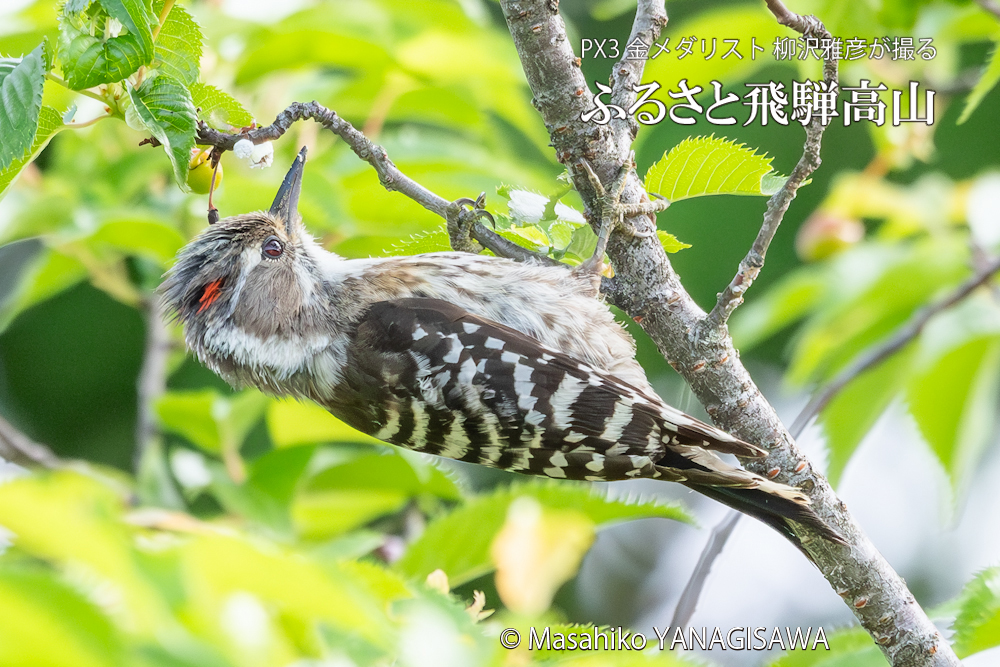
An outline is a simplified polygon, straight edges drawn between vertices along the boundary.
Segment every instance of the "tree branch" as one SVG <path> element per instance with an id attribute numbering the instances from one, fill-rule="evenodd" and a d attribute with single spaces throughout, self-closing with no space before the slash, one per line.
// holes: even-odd
<path id="1" fill-rule="evenodd" d="M 657 239 L 613 234 L 607 249 L 616 271 L 612 301 L 640 322 L 670 363 L 686 379 L 714 422 L 738 437 L 769 450 L 769 456 L 760 461 L 743 461 L 747 468 L 803 490 L 811 497 L 815 511 L 849 541 L 847 548 L 827 542 L 802 525 L 794 528 L 814 562 L 895 666 L 957 665 L 959 661 L 894 571 L 876 550 L 825 480 L 805 459 L 741 362 L 726 329 L 708 318 L 684 289 Z M 501 0 L 501 5 L 536 104 L 555 147 L 557 159 L 569 168 L 593 222 L 600 207 L 594 189 L 576 165 L 586 158 L 603 183 L 611 183 L 628 158 L 634 133 L 626 120 L 601 126 L 581 122 L 580 118 L 593 102 L 555 4 L 547 0 Z M 628 177 L 622 196 L 622 203 L 640 203 L 649 199 L 635 175 Z M 778 2 L 768 4 L 784 23 L 794 26 L 819 24 L 815 19 L 798 17 Z M 641 77 L 641 62 L 622 61 L 613 70 Z M 655 223 L 648 215 L 629 219 L 633 228 L 648 229 Z M 664 3 L 642 2 L 640 15 L 655 6 L 660 14 Z M 659 36 L 655 26 L 649 35 Z"/>
<path id="2" fill-rule="evenodd" d="M 383 147 L 371 141 L 361 132 L 335 112 L 314 101 L 309 103 L 295 102 L 279 113 L 273 124 L 240 133 L 226 133 L 213 129 L 203 121 L 199 122 L 196 139 L 198 144 L 214 146 L 221 151 L 231 151 L 238 141 L 247 139 L 256 144 L 279 139 L 297 120 L 312 119 L 344 140 L 357 156 L 373 166 L 385 190 L 399 192 L 449 222 L 449 231 L 454 233 L 456 224 L 459 231 L 499 255 L 528 259 L 527 250 L 492 232 L 479 222 L 476 211 L 467 209 L 458 202 L 450 202 L 405 175 L 392 161 Z"/>
<path id="3" fill-rule="evenodd" d="M 945 298 L 916 312 L 906 324 L 881 345 L 869 351 L 843 370 L 820 391 L 816 393 L 796 418 L 790 430 L 794 437 L 798 437 L 812 419 L 824 409 L 843 388 L 856 378 L 884 361 L 903 348 L 917 337 L 934 316 L 960 302 L 985 283 L 1000 270 L 1000 258 L 994 258 Z"/>
<path id="4" fill-rule="evenodd" d="M 994 15 L 998 19 L 1000 19 L 1000 3 L 996 2 L 996 0 L 976 0 L 976 3 L 984 10 Z"/>
<path id="5" fill-rule="evenodd" d="M 806 126 L 806 138 L 802 155 L 786 182 L 768 201 L 761 229 L 733 279 L 723 292 L 719 294 L 717 303 L 709 315 L 709 322 L 717 326 L 724 325 L 732 313 L 743 301 L 743 295 L 750 287 L 764 265 L 767 250 L 776 233 L 791 202 L 795 197 L 798 189 L 821 164 L 820 151 L 822 136 L 826 127 L 818 116 L 813 116 Z M 782 25 L 786 25 L 806 35 L 832 39 L 831 35 L 815 17 L 802 17 L 789 11 L 779 0 L 768 0 L 768 7 Z M 824 62 L 824 84 L 827 92 L 836 92 L 838 84 L 837 59 L 831 58 Z"/>
<path id="6" fill-rule="evenodd" d="M 714 527 L 685 587 L 676 605 L 674 614 L 670 623 L 670 627 L 679 628 L 687 627 L 691 618 L 696 610 L 698 601 L 710 574 L 714 562 L 722 552 L 726 543 L 743 515 L 735 510 L 729 510 L 724 518 Z"/>
<path id="7" fill-rule="evenodd" d="M 10 462 L 27 467 L 38 467 L 52 469 L 63 467 L 64 463 L 53 451 L 44 445 L 35 442 L 2 417 L 0 417 L 0 457 Z"/>
<path id="8" fill-rule="evenodd" d="M 164 314 L 158 298 L 148 296 L 143 303 L 145 314 L 146 331 L 145 346 L 142 365 L 137 381 L 137 399 L 136 448 L 133 458 L 135 470 L 139 472 L 146 451 L 156 442 L 160 435 L 159 423 L 155 410 L 155 402 L 165 393 L 167 377 L 167 360 L 172 345 L 164 320 Z"/>

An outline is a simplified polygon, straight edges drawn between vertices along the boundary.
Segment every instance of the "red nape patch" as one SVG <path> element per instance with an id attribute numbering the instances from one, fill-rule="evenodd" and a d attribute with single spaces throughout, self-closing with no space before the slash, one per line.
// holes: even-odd
<path id="1" fill-rule="evenodd" d="M 221 293 L 220 288 L 223 283 L 223 279 L 219 279 L 211 283 L 210 283 L 204 288 L 204 292 L 199 300 L 200 306 L 197 313 L 200 313 L 213 304 L 217 300 Z"/>

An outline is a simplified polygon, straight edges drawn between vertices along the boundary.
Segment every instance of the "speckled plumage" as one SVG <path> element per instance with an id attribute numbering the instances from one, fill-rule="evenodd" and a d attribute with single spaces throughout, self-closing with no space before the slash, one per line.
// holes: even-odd
<path id="1" fill-rule="evenodd" d="M 184 325 L 186 341 L 199 360 L 235 386 L 253 385 L 269 393 L 313 400 L 359 430 L 402 447 L 508 470 L 551 477 L 599 481 L 648 477 L 680 482 L 760 518 L 791 537 L 787 518 L 812 524 L 832 539 L 839 539 L 810 509 L 802 492 L 724 463 L 714 452 L 763 457 L 765 452 L 668 406 L 655 394 L 634 356 L 635 344 L 598 297 L 596 276 L 584 271 L 453 252 L 401 257 L 347 260 L 325 251 L 306 231 L 296 213 L 286 208 L 233 217 L 209 227 L 182 250 L 160 289 L 165 302 Z M 264 251 L 277 238 L 281 254 L 273 258 Z"/>

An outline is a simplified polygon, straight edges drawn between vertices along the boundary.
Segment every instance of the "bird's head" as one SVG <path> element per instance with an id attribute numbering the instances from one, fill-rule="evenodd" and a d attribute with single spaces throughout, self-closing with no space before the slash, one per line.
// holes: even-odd
<path id="1" fill-rule="evenodd" d="M 323 282 L 318 260 L 324 252 L 306 232 L 297 209 L 306 151 L 303 147 L 286 176 L 269 210 L 228 217 L 206 228 L 180 251 L 160 288 L 164 304 L 184 325 L 186 342 L 201 360 L 234 384 L 243 384 L 264 371 L 279 378 L 292 374 L 301 361 L 300 354 L 325 334 L 322 325 L 329 300 L 322 296 Z"/>

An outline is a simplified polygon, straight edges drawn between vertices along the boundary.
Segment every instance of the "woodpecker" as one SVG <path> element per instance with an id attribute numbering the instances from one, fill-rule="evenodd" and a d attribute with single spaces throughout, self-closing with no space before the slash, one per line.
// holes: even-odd
<path id="1" fill-rule="evenodd" d="M 209 226 L 181 250 L 160 289 L 165 306 L 184 326 L 186 343 L 200 361 L 235 387 L 254 386 L 269 394 L 314 401 L 354 428 L 389 443 L 420 452 L 517 472 L 560 479 L 604 481 L 652 478 L 678 482 L 766 522 L 800 546 L 787 520 L 809 524 L 830 540 L 843 540 L 817 516 L 803 492 L 726 463 L 717 453 L 763 458 L 767 452 L 669 406 L 656 394 L 635 358 L 635 343 L 600 299 L 594 262 L 573 268 L 457 252 L 347 260 L 325 250 L 307 233 L 297 209 L 306 150 L 301 149 L 269 210 L 227 218 Z"/>

